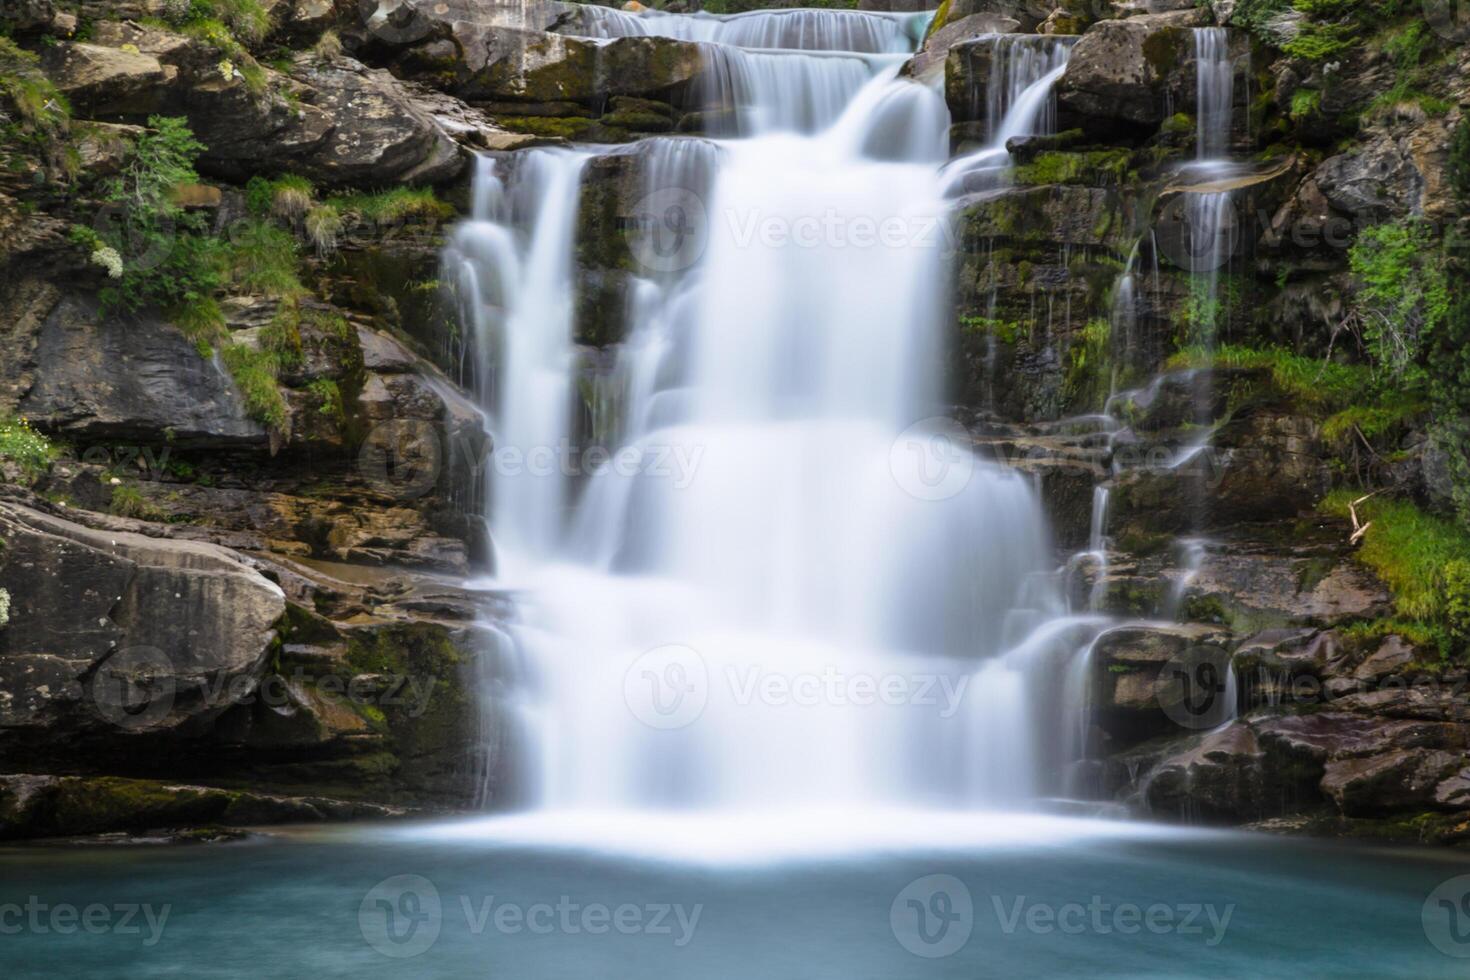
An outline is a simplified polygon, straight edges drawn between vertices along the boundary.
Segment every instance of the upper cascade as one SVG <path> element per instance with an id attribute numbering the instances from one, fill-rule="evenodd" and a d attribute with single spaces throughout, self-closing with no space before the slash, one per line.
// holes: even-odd
<path id="1" fill-rule="evenodd" d="M 567 32 L 597 38 L 636 36 L 658 36 L 690 41 L 719 43 L 742 48 L 901 54 L 911 52 L 930 14 L 902 14 L 802 8 L 754 11 L 731 15 L 694 14 L 678 15 L 652 11 L 633 13 L 586 4 Z"/>

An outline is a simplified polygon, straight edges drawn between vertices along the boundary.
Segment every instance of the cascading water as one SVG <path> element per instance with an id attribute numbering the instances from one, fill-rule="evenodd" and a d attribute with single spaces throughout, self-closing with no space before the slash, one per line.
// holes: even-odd
<path id="1" fill-rule="evenodd" d="M 519 776 L 532 800 L 556 808 L 738 807 L 930 803 L 954 806 L 1017 804 L 1057 789 L 1072 740 L 1054 675 L 1097 629 L 1096 621 L 1064 617 L 1042 516 L 1030 485 L 1009 469 L 978 461 L 952 428 L 934 422 L 946 272 L 942 180 L 948 115 L 938 94 L 877 61 L 831 53 L 769 55 L 805 64 L 779 99 L 803 103 L 860 64 L 866 77 L 828 126 L 816 117 L 733 142 L 660 137 L 640 144 L 648 193 L 687 192 L 677 217 L 705 212 L 703 255 L 664 265 L 652 249 L 629 301 L 630 329 L 615 370 L 618 393 L 597 403 L 620 417 L 592 426 L 621 440 L 600 462 L 574 451 L 572 472 L 511 472 L 499 462 L 491 476 L 491 521 L 499 558 L 495 586 L 516 592 L 518 615 L 508 631 L 530 672 Z M 497 438 L 496 460 L 525 459 L 576 441 L 571 318 L 576 189 L 584 152 L 536 149 L 505 175 L 486 164 L 478 176 L 476 218 L 460 229 L 448 254 L 481 349 L 496 355 L 478 375 Z M 1057 68 L 1035 66 L 1004 104 L 996 139 L 1037 130 Z M 775 92 L 758 94 L 757 112 L 774 112 Z M 663 209 L 647 232 L 666 233 Z"/>
<path id="2" fill-rule="evenodd" d="M 986 146 L 945 166 L 944 190 L 949 194 L 987 190 L 1000 185 L 1010 164 L 1007 142 L 1018 137 L 1049 134 L 1055 127 L 1054 85 L 1065 70 L 1075 38 L 1026 35 L 995 35 L 976 42 L 994 45 L 990 75 L 986 90 Z"/>

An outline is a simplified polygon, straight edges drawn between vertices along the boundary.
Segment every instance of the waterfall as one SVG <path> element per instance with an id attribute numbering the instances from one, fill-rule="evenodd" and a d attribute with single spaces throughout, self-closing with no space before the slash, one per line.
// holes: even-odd
<path id="1" fill-rule="evenodd" d="M 593 464 L 575 425 L 572 328 L 576 202 L 587 150 L 522 150 L 514 168 L 482 162 L 475 181 L 476 214 L 457 231 L 445 257 L 484 362 L 476 381 L 497 436 L 489 512 L 499 559 L 493 586 L 514 591 L 517 611 L 507 630 L 530 677 L 518 708 L 525 735 L 514 740 L 522 797 L 552 808 L 765 807 L 900 804 L 919 798 L 944 806 L 1019 805 L 1058 788 L 1072 739 L 1055 677 L 1091 641 L 1096 621 L 1065 617 L 1045 522 L 1030 482 L 1008 468 L 979 460 L 937 401 L 949 270 L 943 247 L 946 110 L 938 94 L 861 51 L 822 51 L 834 38 L 871 48 L 853 13 L 747 27 L 746 19 L 631 17 L 642 28 L 726 34 L 716 45 L 731 65 L 770 57 L 771 83 L 746 87 L 744 139 L 652 138 L 625 152 L 639 152 L 645 199 L 680 194 L 678 208 L 653 207 L 645 230 L 662 235 L 666 219 L 698 217 L 702 246 L 680 263 L 641 258 L 628 296 L 629 329 L 598 399 L 596 434 L 616 439 Z M 996 139 L 1038 131 L 1059 69 L 1017 43 L 1016 89 L 999 102 Z M 573 474 L 514 471 L 504 463 L 570 444 Z M 767 44 L 778 25 L 805 48 L 776 54 L 732 48 L 732 36 Z M 828 25 L 809 37 L 800 23 Z"/>

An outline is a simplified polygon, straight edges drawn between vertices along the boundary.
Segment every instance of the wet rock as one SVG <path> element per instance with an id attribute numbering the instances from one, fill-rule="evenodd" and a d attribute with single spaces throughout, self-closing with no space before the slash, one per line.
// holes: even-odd
<path id="1" fill-rule="evenodd" d="M 1371 223 L 1422 213 L 1426 184 L 1425 178 L 1416 165 L 1413 152 L 1406 141 L 1386 135 L 1355 148 L 1353 152 L 1335 155 L 1322 162 L 1313 173 L 1314 183 L 1328 203 L 1338 210 Z"/>
<path id="2" fill-rule="evenodd" d="M 1141 786 L 1140 801 L 1151 813 L 1209 822 L 1257 819 L 1276 810 L 1269 798 L 1263 751 L 1249 725 L 1238 722 L 1195 738 L 1181 751 L 1167 756 L 1154 765 Z"/>
<path id="3" fill-rule="evenodd" d="M 977 97 L 979 106 L 984 104 L 984 95 L 977 92 L 977 86 L 988 80 L 989 59 L 995 45 L 967 43 L 972 39 L 985 35 L 1014 33 L 1020 28 L 1020 21 L 1012 17 L 992 12 L 982 12 L 947 21 L 943 26 L 928 35 L 917 53 L 902 69 L 902 74 L 927 82 L 944 73 L 947 102 L 951 84 L 968 95 L 964 106 L 972 111 Z M 956 47 L 963 45 L 966 51 L 958 57 L 952 69 L 947 62 Z M 953 117 L 957 119 L 976 117 L 972 115 Z M 950 81 L 952 71 L 956 81 Z"/>
<path id="4" fill-rule="evenodd" d="M 1346 815 L 1363 815 L 1436 804 L 1436 791 L 1442 782 L 1457 776 L 1464 763 L 1463 754 L 1434 749 L 1416 748 L 1396 750 L 1366 757 L 1334 760 L 1327 763 L 1322 781 L 1322 789 Z M 1458 782 L 1452 782 L 1446 791 L 1446 796 L 1454 796 Z"/>
<path id="5" fill-rule="evenodd" d="M 1106 630 L 1095 642 L 1090 658 L 1096 723 L 1120 745 L 1132 744 L 1156 735 L 1189 731 L 1182 725 L 1191 719 L 1180 707 L 1187 693 L 1181 689 L 1177 678 L 1164 674 L 1164 667 L 1172 662 L 1188 673 L 1198 664 L 1210 661 L 1218 673 L 1230 665 L 1230 632 L 1203 624 L 1159 624 L 1127 624 Z M 1224 695 L 1224 678 L 1217 678 L 1222 687 L 1215 695 Z"/>
<path id="6" fill-rule="evenodd" d="M 1186 601 L 1198 610 L 1209 608 L 1240 631 L 1298 625 L 1327 625 L 1382 616 L 1390 610 L 1390 597 L 1384 585 L 1362 566 L 1345 557 L 1284 555 L 1267 551 L 1249 552 L 1228 547 L 1211 550 L 1186 589 Z"/>

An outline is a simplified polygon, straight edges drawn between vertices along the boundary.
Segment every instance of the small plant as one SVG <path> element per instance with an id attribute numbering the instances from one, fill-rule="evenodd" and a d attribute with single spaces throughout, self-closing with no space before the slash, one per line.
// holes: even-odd
<path id="1" fill-rule="evenodd" d="M 108 511 L 117 516 L 148 521 L 162 521 L 165 517 L 164 513 L 135 488 L 118 482 L 113 488 Z"/>
<path id="2" fill-rule="evenodd" d="M 335 30 L 327 30 L 321 35 L 315 46 L 315 53 L 318 58 L 329 61 L 342 55 L 343 47 L 340 37 Z"/>
<path id="3" fill-rule="evenodd" d="M 29 477 L 38 477 L 46 471 L 57 454 L 57 450 L 47 438 L 35 430 L 23 419 L 11 418 L 0 418 L 0 461 L 6 461 L 19 466 L 22 472 Z"/>
<path id="4" fill-rule="evenodd" d="M 307 211 L 304 222 L 304 227 L 308 237 L 319 256 L 327 256 L 336 251 L 344 225 L 343 217 L 337 207 L 331 204 L 314 205 Z"/>
<path id="5" fill-rule="evenodd" d="M 274 298 L 293 298 L 305 292 L 296 271 L 296 241 L 289 233 L 267 221 L 252 220 L 239 223 L 232 231 L 226 257 L 230 281 L 241 289 Z"/>

